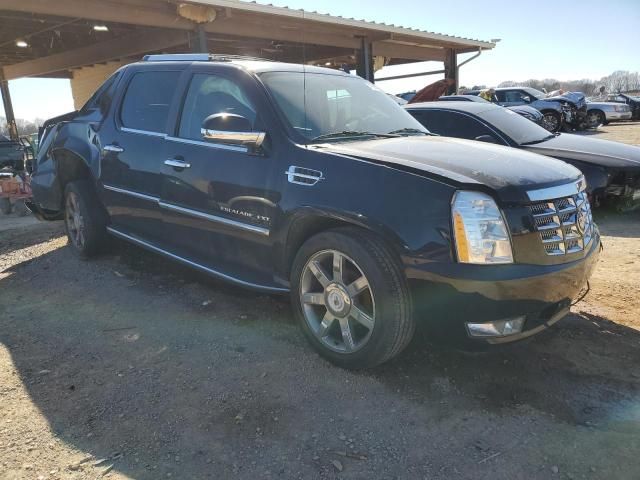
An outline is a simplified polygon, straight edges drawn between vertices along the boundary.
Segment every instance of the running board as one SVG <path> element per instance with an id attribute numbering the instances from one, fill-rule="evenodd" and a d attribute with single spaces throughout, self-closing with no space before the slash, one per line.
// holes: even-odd
<path id="1" fill-rule="evenodd" d="M 107 231 L 114 236 L 135 244 L 141 247 L 187 265 L 213 277 L 247 288 L 264 292 L 271 293 L 285 294 L 289 292 L 289 288 L 267 286 L 244 281 L 226 274 L 220 272 L 165 250 L 145 241 L 120 231 L 112 227 L 107 227 Z"/>

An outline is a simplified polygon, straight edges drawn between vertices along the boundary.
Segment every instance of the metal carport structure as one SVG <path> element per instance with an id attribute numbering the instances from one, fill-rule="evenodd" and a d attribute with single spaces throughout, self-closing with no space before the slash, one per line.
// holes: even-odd
<path id="1" fill-rule="evenodd" d="M 107 76 L 121 65 L 149 53 L 207 52 L 256 56 L 281 61 L 325 65 L 353 69 L 366 79 L 374 81 L 374 73 L 380 66 L 426 61 L 443 62 L 442 74 L 457 81 L 458 71 L 457 54 L 493 49 L 495 43 L 306 11 L 233 0 L 194 0 L 189 2 L 172 0 L 4 0 L 0 4 L 0 88 L 10 129 L 15 136 L 15 125 L 8 85 L 9 80 L 27 77 L 71 78 L 75 104 L 77 108 Z"/>

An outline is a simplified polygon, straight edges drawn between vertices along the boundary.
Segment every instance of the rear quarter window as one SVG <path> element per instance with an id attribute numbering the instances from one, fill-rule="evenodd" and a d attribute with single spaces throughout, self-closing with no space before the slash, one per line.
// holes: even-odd
<path id="1" fill-rule="evenodd" d="M 120 115 L 122 125 L 127 128 L 144 131 L 161 133 L 165 131 L 171 104 L 181 72 L 173 71 L 151 71 L 136 73 L 129 82 L 122 104 Z"/>

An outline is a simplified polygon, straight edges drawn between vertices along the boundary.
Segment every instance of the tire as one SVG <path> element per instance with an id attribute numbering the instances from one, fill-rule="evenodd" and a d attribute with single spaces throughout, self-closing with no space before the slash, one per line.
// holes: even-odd
<path id="1" fill-rule="evenodd" d="M 1 197 L 0 200 L 0 212 L 5 215 L 9 215 L 11 213 L 12 209 L 12 205 L 8 197 Z"/>
<path id="2" fill-rule="evenodd" d="M 30 211 L 23 200 L 18 200 L 14 205 L 14 210 L 18 216 L 23 217 L 24 217 L 30 214 Z"/>
<path id="3" fill-rule="evenodd" d="M 382 241 L 368 232 L 356 228 L 346 227 L 321 233 L 306 241 L 297 253 L 291 272 L 291 297 L 295 314 L 305 335 L 315 350 L 323 357 L 340 367 L 350 369 L 360 369 L 369 368 L 385 362 L 398 355 L 410 343 L 415 331 L 415 323 L 410 292 L 399 261 Z M 336 258 L 340 259 L 340 275 L 335 273 Z"/>
<path id="4" fill-rule="evenodd" d="M 64 219 L 66 232 L 73 251 L 82 259 L 87 259 L 99 253 L 106 243 L 107 237 L 106 227 L 107 223 L 107 215 L 97 196 L 93 184 L 88 180 L 77 180 L 66 185 L 64 199 Z"/>
<path id="5" fill-rule="evenodd" d="M 552 111 L 547 111 L 543 113 L 542 127 L 553 133 L 559 132 L 562 127 L 562 119 L 560 115 L 556 112 Z"/>
<path id="6" fill-rule="evenodd" d="M 607 123 L 605 114 L 599 110 L 590 110 L 587 114 L 586 123 L 588 128 L 594 128 L 600 125 L 604 125 Z"/>

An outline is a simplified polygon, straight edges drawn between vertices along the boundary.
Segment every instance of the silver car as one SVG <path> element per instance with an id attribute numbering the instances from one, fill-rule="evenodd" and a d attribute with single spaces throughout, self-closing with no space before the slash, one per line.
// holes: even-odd
<path id="1" fill-rule="evenodd" d="M 599 125 L 606 124 L 612 121 L 629 120 L 632 118 L 632 112 L 629 106 L 625 104 L 602 102 L 593 102 L 587 101 L 587 117 L 586 119 L 588 127 L 595 127 Z"/>

